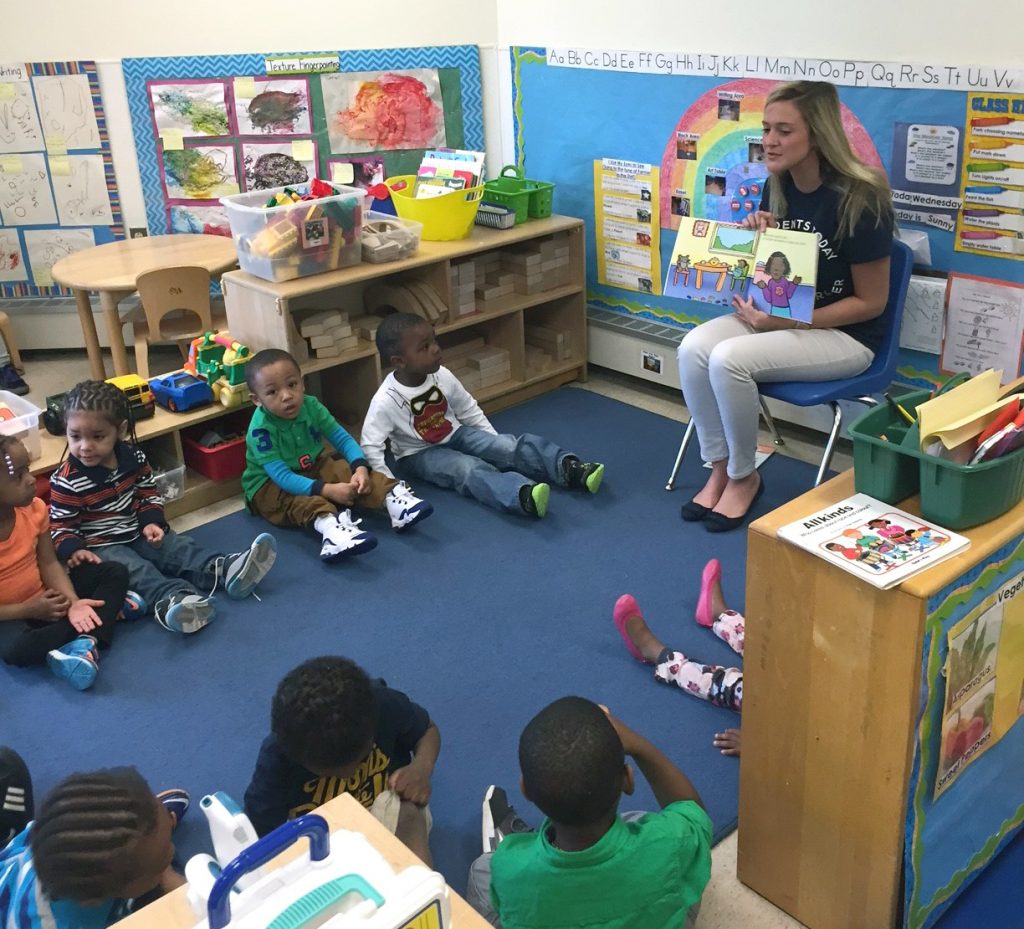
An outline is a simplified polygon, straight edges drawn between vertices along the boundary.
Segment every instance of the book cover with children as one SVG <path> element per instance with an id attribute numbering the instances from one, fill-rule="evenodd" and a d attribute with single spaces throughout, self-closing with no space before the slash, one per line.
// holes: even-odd
<path id="1" fill-rule="evenodd" d="M 918 518 L 864 494 L 855 495 L 780 528 L 777 536 L 801 547 L 876 586 L 885 589 L 895 586 L 915 574 L 944 560 L 971 544 L 967 538 L 937 526 L 923 522 Z"/>
<path id="2" fill-rule="evenodd" d="M 730 306 L 734 295 L 752 299 L 755 307 L 769 314 L 810 322 L 813 314 L 818 253 L 816 236 L 810 233 L 768 228 L 761 232 L 730 223 L 688 217 L 681 219 L 665 282 L 664 295 Z"/>

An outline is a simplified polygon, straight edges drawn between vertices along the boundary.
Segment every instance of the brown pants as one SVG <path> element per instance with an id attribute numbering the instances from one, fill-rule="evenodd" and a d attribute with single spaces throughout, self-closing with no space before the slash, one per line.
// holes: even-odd
<path id="1" fill-rule="evenodd" d="M 269 479 L 257 492 L 250 502 L 250 509 L 276 526 L 310 526 L 319 516 L 337 514 L 339 507 L 331 501 L 320 495 L 296 496 L 286 492 Z M 325 452 L 320 455 L 310 468 L 301 472 L 303 476 L 329 483 L 351 482 L 352 473 L 348 463 L 342 459 L 337 459 Z M 398 482 L 377 472 L 370 471 L 371 488 L 369 493 L 357 499 L 356 507 L 372 509 L 383 509 L 386 494 Z"/>

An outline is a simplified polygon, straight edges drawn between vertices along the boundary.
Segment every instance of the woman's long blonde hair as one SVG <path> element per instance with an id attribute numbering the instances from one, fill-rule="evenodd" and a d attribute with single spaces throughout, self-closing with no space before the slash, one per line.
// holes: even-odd
<path id="1" fill-rule="evenodd" d="M 796 106 L 807 126 L 812 147 L 817 151 L 823 183 L 840 191 L 842 195 L 837 225 L 839 238 L 853 235 L 856 226 L 865 210 L 877 216 L 877 225 L 893 226 L 894 222 L 891 190 L 883 173 L 864 164 L 853 153 L 842 125 L 838 94 L 833 84 L 827 82 L 797 81 L 779 85 L 767 96 L 766 105 L 786 101 Z M 785 216 L 787 206 L 782 179 L 773 173 L 768 181 L 771 210 L 776 219 Z"/>

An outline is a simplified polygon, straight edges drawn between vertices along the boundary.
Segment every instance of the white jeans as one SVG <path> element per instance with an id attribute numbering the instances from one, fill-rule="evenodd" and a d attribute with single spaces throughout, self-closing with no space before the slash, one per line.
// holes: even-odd
<path id="1" fill-rule="evenodd" d="M 757 382 L 812 381 L 839 379 L 853 376 L 867 369 L 874 357 L 871 351 L 851 336 L 836 329 L 786 330 L 758 333 L 735 314 L 710 319 L 687 333 L 680 345 L 677 354 L 683 397 L 695 424 L 703 460 L 713 462 L 728 460 L 728 477 L 739 480 L 754 472 L 759 410 Z"/>

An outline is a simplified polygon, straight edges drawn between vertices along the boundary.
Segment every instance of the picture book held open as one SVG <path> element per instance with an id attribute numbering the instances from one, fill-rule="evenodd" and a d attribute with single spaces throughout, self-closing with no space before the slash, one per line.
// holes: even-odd
<path id="1" fill-rule="evenodd" d="M 971 543 L 967 538 L 937 526 L 864 494 L 856 494 L 826 508 L 780 528 L 778 537 L 799 546 L 880 588 L 887 589 L 965 549 Z"/>
<path id="2" fill-rule="evenodd" d="M 664 287 L 664 295 L 730 306 L 735 295 L 752 299 L 755 307 L 769 314 L 810 322 L 813 312 L 818 254 L 817 237 L 812 233 L 775 229 L 758 232 L 736 224 L 687 217 L 681 219 Z"/>

